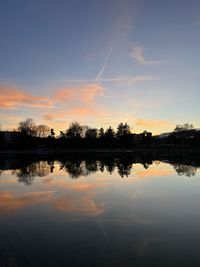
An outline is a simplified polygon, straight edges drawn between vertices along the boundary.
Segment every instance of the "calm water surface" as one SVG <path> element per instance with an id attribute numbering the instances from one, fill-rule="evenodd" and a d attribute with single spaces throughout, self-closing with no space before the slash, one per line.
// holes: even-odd
<path id="1" fill-rule="evenodd" d="M 132 161 L 127 159 L 97 160 L 68 160 L 64 161 L 54 160 L 38 160 L 26 163 L 13 159 L 1 161 L 0 182 L 0 266 L 48 266 L 170 266 L 200 266 L 200 173 L 197 164 L 170 162 L 164 160 Z"/>

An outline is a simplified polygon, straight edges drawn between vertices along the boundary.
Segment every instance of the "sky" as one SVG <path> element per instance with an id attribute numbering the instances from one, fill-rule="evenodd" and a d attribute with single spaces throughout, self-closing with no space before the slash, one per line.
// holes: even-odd
<path id="1" fill-rule="evenodd" d="M 37 124 L 45 124 L 55 129 L 58 134 L 60 130 L 66 130 L 71 122 L 77 121 L 84 125 L 98 128 L 111 126 L 115 129 L 120 122 L 127 122 L 131 127 L 132 132 L 140 132 L 147 130 L 157 134 L 174 130 L 175 124 L 193 123 L 195 127 L 200 128 L 200 110 L 199 106 L 200 92 L 199 88 L 200 80 L 200 55 L 199 51 L 200 43 L 200 0 L 194 0 L 63 0 L 0 0 L 0 123 L 3 130 L 17 129 L 18 122 L 28 118 L 33 118 Z"/>

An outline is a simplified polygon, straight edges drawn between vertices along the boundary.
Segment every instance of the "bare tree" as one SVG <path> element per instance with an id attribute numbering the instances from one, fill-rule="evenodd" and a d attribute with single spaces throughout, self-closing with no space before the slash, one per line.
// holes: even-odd
<path id="1" fill-rule="evenodd" d="M 187 131 L 195 129 L 194 128 L 193 124 L 186 123 L 181 125 L 176 125 L 175 129 L 173 130 L 176 132 Z"/>
<path id="2" fill-rule="evenodd" d="M 36 126 L 36 136 L 41 137 L 48 137 L 50 135 L 51 131 L 51 130 L 48 126 L 44 125 L 40 125 Z"/>
<path id="3" fill-rule="evenodd" d="M 27 118 L 26 120 L 19 122 L 18 131 L 22 132 L 21 133 L 33 136 L 36 136 L 36 126 L 33 119 L 31 118 Z"/>

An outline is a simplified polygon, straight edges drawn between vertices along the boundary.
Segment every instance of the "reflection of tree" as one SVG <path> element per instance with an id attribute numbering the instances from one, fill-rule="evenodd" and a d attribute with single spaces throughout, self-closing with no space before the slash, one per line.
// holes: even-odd
<path id="1" fill-rule="evenodd" d="M 97 172 L 99 170 L 98 161 L 96 160 L 86 160 L 85 163 L 85 167 L 88 172 L 91 173 Z"/>
<path id="2" fill-rule="evenodd" d="M 54 165 L 54 161 L 48 161 L 48 165 L 50 166 L 50 173 L 53 173 L 54 167 L 55 169 Z"/>
<path id="3" fill-rule="evenodd" d="M 146 169 L 150 168 L 149 167 L 149 164 L 147 163 L 143 163 L 143 167 Z"/>
<path id="4" fill-rule="evenodd" d="M 80 176 L 87 176 L 89 173 L 85 166 L 85 165 L 84 161 L 80 160 L 75 160 L 77 161 L 69 161 L 62 163 L 62 165 L 61 169 L 64 168 L 68 173 L 70 177 L 75 179 L 79 177 Z"/>
<path id="5" fill-rule="evenodd" d="M 122 177 L 126 176 L 127 178 L 130 174 L 132 169 L 132 163 L 130 160 L 122 159 L 124 160 L 118 159 L 117 160 L 114 158 L 110 159 L 106 158 L 108 159 L 100 160 L 72 160 L 64 162 L 61 163 L 61 169 L 65 169 L 68 173 L 71 179 L 72 178 L 77 178 L 81 176 L 87 176 L 98 171 L 104 172 L 105 170 L 111 174 L 113 173 L 117 165 L 119 175 Z"/>
<path id="6" fill-rule="evenodd" d="M 105 162 L 104 160 L 104 165 L 107 171 L 111 174 L 114 172 L 116 165 L 115 160 L 106 160 Z"/>
<path id="7" fill-rule="evenodd" d="M 179 176 L 183 176 L 184 175 L 188 177 L 195 176 L 197 168 L 193 166 L 189 165 L 179 164 L 174 164 L 174 168 Z"/>
<path id="8" fill-rule="evenodd" d="M 99 161 L 99 170 L 102 172 L 104 172 L 105 168 L 104 162 L 103 161 Z"/>
<path id="9" fill-rule="evenodd" d="M 117 156 L 108 155 L 102 156 L 102 155 L 97 159 L 91 157 L 87 157 L 87 159 L 78 158 L 77 155 L 70 155 L 69 157 L 65 157 L 59 158 L 60 169 L 62 169 L 68 173 L 70 178 L 75 179 L 81 176 L 86 176 L 90 175 L 99 171 L 103 172 L 105 171 L 111 174 L 117 169 L 119 176 L 123 177 L 127 177 L 131 174 L 132 168 L 132 164 L 136 162 L 143 164 L 146 169 L 152 162 L 149 158 L 139 157 L 133 157 L 121 154 Z M 53 173 L 54 167 L 54 159 L 49 157 L 49 161 L 41 161 L 30 163 L 30 161 L 22 160 L 17 163 L 21 163 L 20 167 L 18 167 L 12 172 L 18 177 L 18 181 L 28 185 L 32 184 L 35 176 L 39 177 L 43 177 L 48 175 L 49 173 Z M 179 167 L 184 165 L 176 165 L 175 169 L 179 175 L 184 175 L 191 176 L 195 174 L 196 168 L 187 166 L 183 168 Z"/>
<path id="10" fill-rule="evenodd" d="M 22 182 L 27 185 L 31 185 L 33 183 L 34 177 L 39 176 L 37 177 L 42 177 L 46 176 L 50 173 L 51 169 L 51 166 L 45 161 L 41 161 L 39 162 L 31 163 L 30 165 L 24 166 L 19 169 L 14 170 L 13 173 L 14 174 L 18 177 L 18 181 L 21 182 Z"/>
<path id="11" fill-rule="evenodd" d="M 123 178 L 124 176 L 128 177 L 131 173 L 132 167 L 132 163 L 129 161 L 124 160 L 122 161 L 119 160 L 117 163 L 118 172 L 121 177 Z"/>

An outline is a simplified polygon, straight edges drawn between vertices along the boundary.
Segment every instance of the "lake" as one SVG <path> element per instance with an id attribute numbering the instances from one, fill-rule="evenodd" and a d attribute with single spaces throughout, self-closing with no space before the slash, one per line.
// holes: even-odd
<path id="1" fill-rule="evenodd" d="M 200 266 L 200 157 L 196 155 L 162 155 L 130 154 L 110 155 L 106 154 L 99 155 L 57 155 L 53 157 L 25 155 L 4 155 L 0 157 L 0 267 L 15 266 L 23 267 L 40 266 L 137 266 L 141 267 L 145 266 L 175 266 Z"/>

